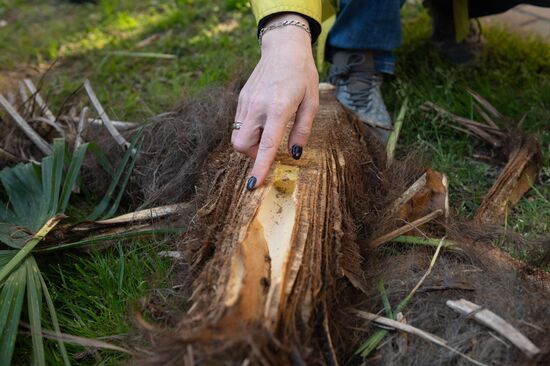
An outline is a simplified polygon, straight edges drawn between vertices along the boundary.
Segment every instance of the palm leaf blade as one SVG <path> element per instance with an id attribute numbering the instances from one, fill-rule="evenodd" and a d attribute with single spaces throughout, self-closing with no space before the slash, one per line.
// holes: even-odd
<path id="1" fill-rule="evenodd" d="M 143 127 L 136 132 L 131 141 L 131 143 L 117 167 L 112 180 L 103 198 L 100 202 L 95 208 L 93 212 L 89 215 L 87 219 L 91 221 L 95 221 L 104 214 L 108 207 L 111 201 L 114 196 L 116 188 L 119 184 L 120 180 L 126 169 L 128 162 L 132 156 L 135 160 L 137 153 L 136 145 L 141 137 L 143 132 Z M 120 188 L 123 192 L 124 187 Z"/>
<path id="2" fill-rule="evenodd" d="M 88 146 L 88 144 L 83 144 L 77 148 L 70 162 L 65 179 L 63 184 L 59 207 L 59 212 L 64 212 L 68 204 L 71 194 L 73 188 L 79 175 L 81 166 Z"/>
<path id="3" fill-rule="evenodd" d="M 47 193 L 49 192 L 49 204 L 47 208 L 47 217 L 51 217 L 58 213 L 59 199 L 62 185 L 62 181 L 65 152 L 65 144 L 63 139 L 55 139 L 53 148 L 52 159 L 53 164 L 52 166 L 51 175 L 42 174 L 42 181 L 47 181 L 51 183 L 51 191 L 44 191 Z"/>
<path id="4" fill-rule="evenodd" d="M 1 302 L 0 309 L 0 365 L 9 365 L 13 354 L 18 327 L 22 310 L 26 284 L 26 269 L 21 267 L 8 277 L 2 289 L 0 301 Z"/>
<path id="5" fill-rule="evenodd" d="M 46 284 L 43 277 L 39 271 L 38 275 L 42 289 L 49 311 L 52 324 L 55 332 L 58 337 L 58 341 L 59 349 L 61 353 L 65 366 L 71 366 L 68 356 L 63 340 L 61 338 L 61 332 L 54 304 Z"/>
<path id="6" fill-rule="evenodd" d="M 33 365 L 45 366 L 45 357 L 41 321 L 42 298 L 40 282 L 38 277 L 39 269 L 34 257 L 30 256 L 25 260 L 25 265 L 27 272 L 27 294 L 28 314 L 29 318 L 32 342 L 33 360 Z"/>

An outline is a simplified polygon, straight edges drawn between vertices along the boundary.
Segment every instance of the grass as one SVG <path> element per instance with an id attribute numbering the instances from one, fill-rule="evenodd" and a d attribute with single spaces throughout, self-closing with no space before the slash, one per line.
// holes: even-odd
<path id="1" fill-rule="evenodd" d="M 150 294 L 151 289 L 166 287 L 166 274 L 170 271 L 171 261 L 158 257 L 157 252 L 167 249 L 165 245 L 154 244 L 149 241 L 135 241 L 126 245 L 117 244 L 103 251 L 93 251 L 88 255 L 67 255 L 61 264 L 52 265 L 48 272 L 48 286 L 53 289 L 51 295 L 57 307 L 57 313 L 63 332 L 84 337 L 99 338 L 108 342 L 132 332 L 133 325 L 131 316 L 133 307 L 138 308 L 139 302 Z M 73 356 L 72 363 L 80 365 L 107 365 L 118 364 L 125 359 L 125 355 L 111 351 L 83 352 L 83 347 L 67 345 L 67 351 Z M 56 341 L 46 341 L 46 360 L 48 365 L 63 365 L 60 354 L 56 350 Z M 14 358 L 14 365 L 26 365 L 29 359 L 30 339 L 20 343 Z"/>
<path id="2" fill-rule="evenodd" d="M 78 87 L 84 78 L 89 78 L 111 117 L 122 120 L 142 121 L 151 115 L 169 110 L 184 96 L 212 84 L 222 84 L 252 68 L 259 55 L 255 36 L 254 21 L 245 2 L 238 0 L 217 1 L 195 0 L 125 0 L 101 1 L 97 4 L 74 5 L 66 1 L 44 0 L 40 1 L 0 0 L 0 19 L 7 22 L 0 29 L 0 88 L 2 93 L 23 75 L 37 75 L 58 58 L 57 67 L 48 75 L 44 93 L 52 106 L 59 108 L 65 97 Z M 550 47 L 538 40 L 521 38 L 493 28 L 485 29 L 486 51 L 477 65 L 457 67 L 440 60 L 429 41 L 429 17 L 420 6 L 406 5 L 404 21 L 404 46 L 399 50 L 396 77 L 385 81 L 383 91 L 389 110 L 396 116 L 405 96 L 409 98 L 408 113 L 398 142 L 397 157 L 412 149 L 422 149 L 431 156 L 433 167 L 449 175 L 452 206 L 463 216 L 471 216 L 496 177 L 496 168 L 474 161 L 470 156 L 481 147 L 469 137 L 442 125 L 436 116 L 422 112 L 419 106 L 428 99 L 459 115 L 472 116 L 472 101 L 465 88 L 475 89 L 511 119 L 518 120 L 526 113 L 525 127 L 528 132 L 538 135 L 542 145 L 545 169 L 535 187 L 521 201 L 507 220 L 507 226 L 529 238 L 548 233 L 550 218 L 550 131 L 547 127 L 550 119 Z M 124 245 L 119 244 L 98 253 L 70 256 L 60 265 L 52 265 L 47 272 L 50 284 L 62 284 L 52 290 L 63 331 L 87 337 L 102 337 L 126 333 L 132 328 L 129 309 L 154 287 L 168 288 L 170 261 L 158 259 L 159 246 L 145 241 L 137 241 Z M 122 356 L 112 352 L 99 352 L 80 359 L 81 347 L 68 347 L 75 364 L 118 364 Z M 54 342 L 47 341 L 48 365 L 60 365 Z M 130 56 L 128 52 L 148 52 L 174 55 L 175 59 Z M 17 364 L 25 364 L 29 344 L 22 343 L 17 352 Z"/>

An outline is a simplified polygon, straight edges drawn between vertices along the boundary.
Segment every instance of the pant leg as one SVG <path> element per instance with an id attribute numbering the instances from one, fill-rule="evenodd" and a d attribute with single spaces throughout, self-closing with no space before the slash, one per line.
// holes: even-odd
<path id="1" fill-rule="evenodd" d="M 334 25 L 329 33 L 327 43 L 327 58 L 330 62 L 332 53 L 337 49 L 358 50 L 369 50 L 374 52 L 375 67 L 377 72 L 393 73 L 395 64 L 395 57 L 392 52 L 402 44 L 400 10 L 402 0 L 340 0 L 340 8 Z"/>

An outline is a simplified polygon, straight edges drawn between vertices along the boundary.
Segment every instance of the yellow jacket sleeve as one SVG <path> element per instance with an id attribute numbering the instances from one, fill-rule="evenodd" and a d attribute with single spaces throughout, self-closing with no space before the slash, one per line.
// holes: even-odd
<path id="1" fill-rule="evenodd" d="M 264 18 L 275 13 L 286 12 L 292 12 L 307 16 L 321 25 L 322 17 L 322 7 L 321 0 L 285 0 L 281 1 L 271 0 L 251 0 L 250 2 L 255 18 L 258 23 Z"/>

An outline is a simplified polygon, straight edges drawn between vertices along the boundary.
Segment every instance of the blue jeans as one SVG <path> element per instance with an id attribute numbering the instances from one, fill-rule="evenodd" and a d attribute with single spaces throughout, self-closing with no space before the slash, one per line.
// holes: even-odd
<path id="1" fill-rule="evenodd" d="M 335 23 L 328 35 L 327 48 L 327 58 L 330 62 L 332 54 L 339 49 L 354 50 L 366 50 L 373 51 L 375 70 L 382 73 L 393 74 L 396 60 L 393 51 L 402 44 L 400 10 L 403 0 L 340 0 L 340 6 Z"/>

